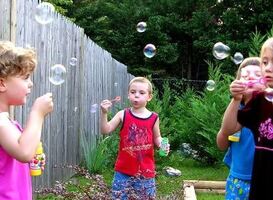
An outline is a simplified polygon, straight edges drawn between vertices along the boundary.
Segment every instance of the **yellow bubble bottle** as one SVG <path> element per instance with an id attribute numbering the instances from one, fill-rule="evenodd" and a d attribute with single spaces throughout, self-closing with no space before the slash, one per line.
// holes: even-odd
<path id="1" fill-rule="evenodd" d="M 240 140 L 240 136 L 241 132 L 240 131 L 236 133 L 235 133 L 232 135 L 228 136 L 228 140 L 234 142 L 239 142 Z"/>
<path id="2" fill-rule="evenodd" d="M 40 142 L 37 148 L 36 153 L 34 157 L 30 163 L 30 172 L 31 176 L 38 176 L 42 174 L 43 169 L 45 161 L 45 154 L 43 153 L 43 149 L 42 142 Z"/>

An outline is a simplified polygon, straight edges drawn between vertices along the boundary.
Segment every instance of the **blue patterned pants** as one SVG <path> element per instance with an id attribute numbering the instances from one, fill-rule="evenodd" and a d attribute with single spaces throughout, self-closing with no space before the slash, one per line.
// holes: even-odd
<path id="1" fill-rule="evenodd" d="M 226 182 L 226 192 L 225 199 L 228 200 L 248 200 L 249 196 L 250 186 L 250 180 L 243 180 L 236 178 L 232 177 L 234 176 L 229 175 Z"/>
<path id="2" fill-rule="evenodd" d="M 129 176 L 125 174 L 119 172 L 115 172 L 114 177 L 114 179 L 112 185 L 112 199 L 127 200 L 131 199 L 142 200 L 151 200 L 155 199 L 156 191 L 155 182 L 155 178 L 149 178 L 139 177 Z"/>

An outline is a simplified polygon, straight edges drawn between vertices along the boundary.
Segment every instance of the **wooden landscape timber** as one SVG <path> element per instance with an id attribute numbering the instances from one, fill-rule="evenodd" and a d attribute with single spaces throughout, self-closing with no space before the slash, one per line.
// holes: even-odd
<path id="1" fill-rule="evenodd" d="M 193 180 L 184 180 L 184 186 L 183 184 L 184 192 L 184 200 L 197 200 L 196 196 L 196 192 L 214 193 L 219 194 L 224 194 L 225 192 L 225 188 L 226 182 L 224 181 L 211 181 Z"/>
<path id="2" fill-rule="evenodd" d="M 191 183 L 184 183 L 184 187 L 183 185 L 184 191 L 184 200 L 197 200 L 195 192 L 194 185 Z"/>

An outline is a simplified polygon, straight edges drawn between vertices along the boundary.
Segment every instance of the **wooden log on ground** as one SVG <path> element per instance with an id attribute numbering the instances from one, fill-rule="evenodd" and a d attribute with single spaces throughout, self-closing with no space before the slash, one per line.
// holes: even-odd
<path id="1" fill-rule="evenodd" d="M 193 184 L 185 184 L 183 185 L 184 191 L 184 200 L 197 200 L 194 187 Z"/>
<path id="2" fill-rule="evenodd" d="M 210 181 L 194 180 L 184 180 L 184 183 L 187 184 L 193 184 L 195 189 L 225 189 L 226 182 L 224 181 Z"/>

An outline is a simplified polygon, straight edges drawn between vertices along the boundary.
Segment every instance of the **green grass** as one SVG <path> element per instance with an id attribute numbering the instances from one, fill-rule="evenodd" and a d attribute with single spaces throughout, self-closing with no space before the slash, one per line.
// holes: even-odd
<path id="1" fill-rule="evenodd" d="M 198 200 L 223 200 L 225 199 L 224 195 L 219 194 L 205 193 L 197 193 L 196 195 Z"/>
<path id="2" fill-rule="evenodd" d="M 164 197 L 168 195 L 175 194 L 181 194 L 183 191 L 183 180 L 225 180 L 228 174 L 228 169 L 224 165 L 210 166 L 203 165 L 194 160 L 187 158 L 183 157 L 177 153 L 173 153 L 166 157 L 160 157 L 156 154 L 156 168 L 157 174 L 156 178 L 157 188 L 157 193 L 159 197 Z M 92 184 L 89 180 L 83 177 L 79 177 L 75 176 L 70 180 L 74 184 L 67 184 L 66 188 L 70 191 L 80 191 L 79 186 L 83 188 L 88 185 Z M 198 200 L 224 200 L 224 195 L 208 193 L 197 193 Z M 169 166 L 181 171 L 182 175 L 178 177 L 174 177 L 166 176 L 163 169 L 165 166 Z M 105 170 L 103 170 L 102 174 L 107 185 L 111 188 L 111 184 L 113 177 L 114 172 L 112 168 Z M 40 197 L 36 200 L 56 200 L 59 198 L 52 196 Z"/>
<path id="3" fill-rule="evenodd" d="M 214 166 L 206 166 L 201 164 L 194 160 L 187 158 L 181 157 L 178 153 L 174 153 L 168 157 L 163 158 L 159 158 L 157 164 L 157 171 L 158 175 L 156 180 L 158 185 L 157 190 L 159 195 L 165 195 L 181 189 L 183 184 L 183 180 L 225 180 L 228 174 L 228 169 L 224 165 Z M 174 168 L 180 170 L 182 174 L 180 177 L 169 177 L 164 175 L 163 170 L 164 166 L 169 166 Z"/>

